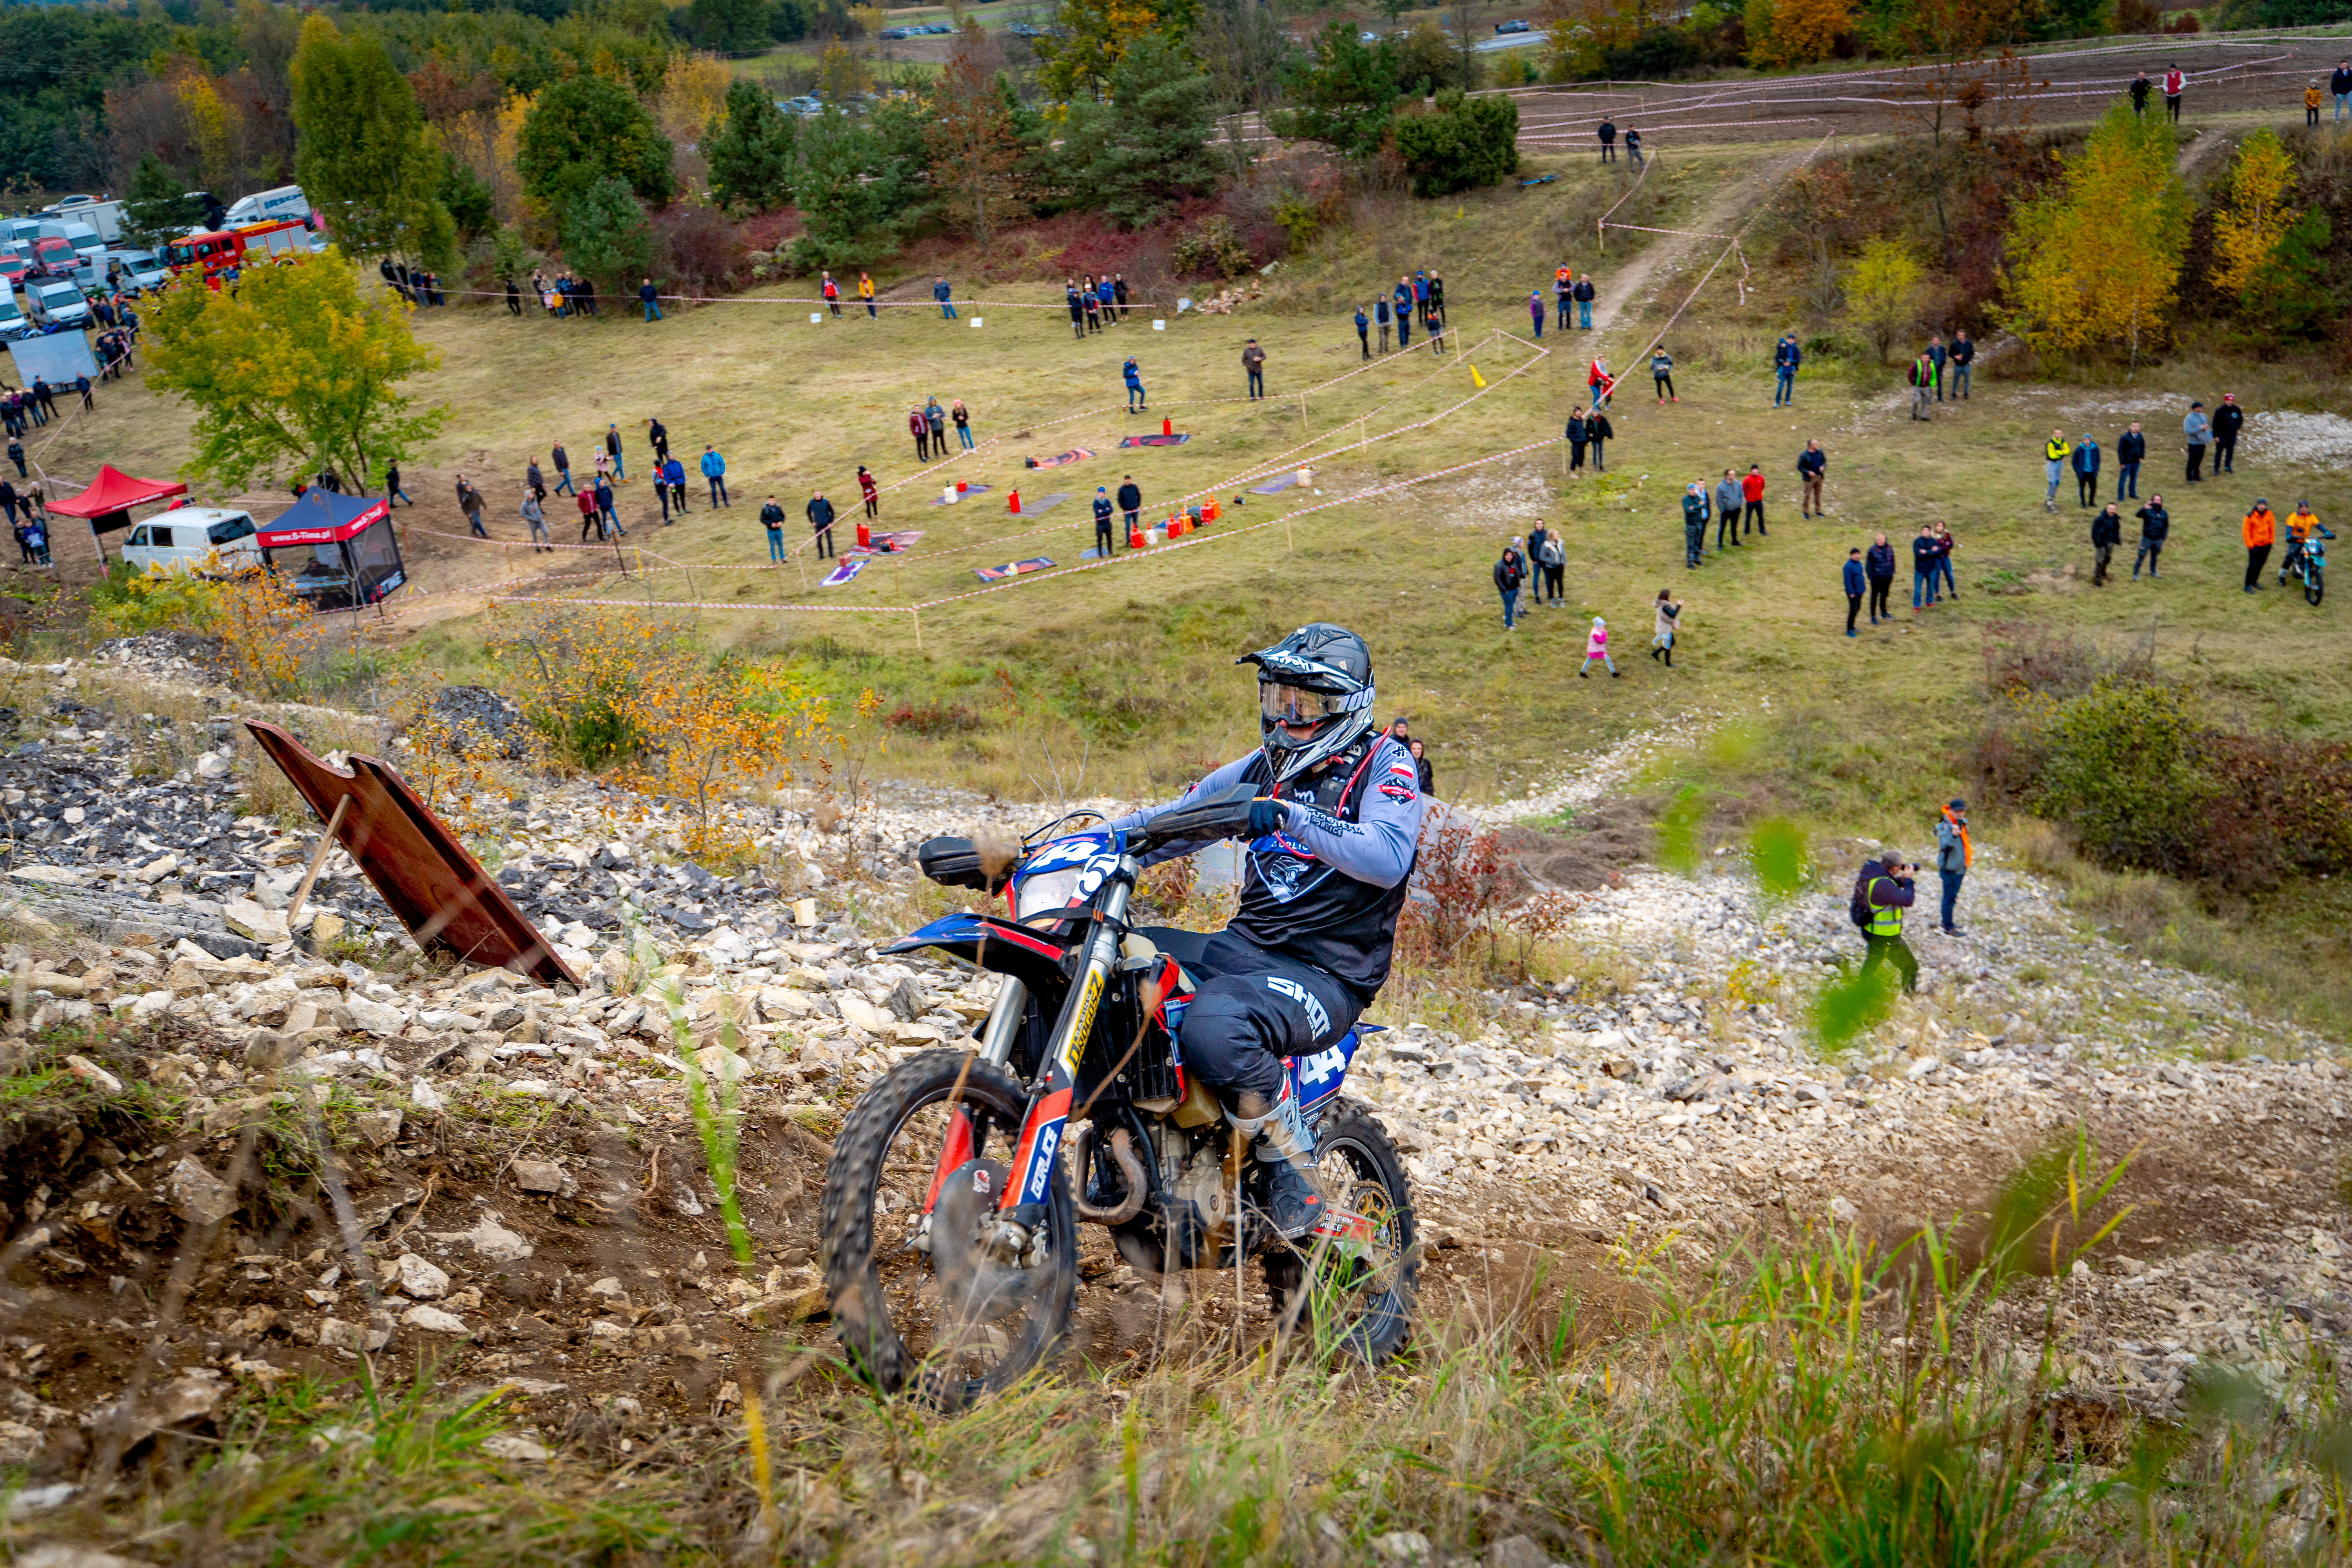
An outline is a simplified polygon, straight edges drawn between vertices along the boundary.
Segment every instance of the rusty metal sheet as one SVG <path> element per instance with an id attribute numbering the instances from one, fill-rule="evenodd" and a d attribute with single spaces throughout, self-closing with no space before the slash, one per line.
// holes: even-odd
<path id="1" fill-rule="evenodd" d="M 335 837 L 423 949 L 446 951 L 468 963 L 513 970 L 549 984 L 580 981 L 504 891 L 394 769 L 378 759 L 352 756 L 349 769 L 338 769 L 307 750 L 282 727 L 250 719 L 246 726 L 322 820 L 331 822 L 339 802 L 350 798 Z"/>

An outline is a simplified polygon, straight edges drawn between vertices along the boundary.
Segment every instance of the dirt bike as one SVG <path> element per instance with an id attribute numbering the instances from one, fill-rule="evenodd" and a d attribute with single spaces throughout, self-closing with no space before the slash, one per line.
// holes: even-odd
<path id="1" fill-rule="evenodd" d="M 1265 1218 L 1265 1170 L 1239 1142 L 1210 1089 L 1184 1069 L 1178 1037 L 1192 980 L 1127 919 L 1141 861 L 1155 847 L 1242 835 L 1254 790 L 1244 784 L 1123 834 L 1100 826 L 1068 832 L 1066 816 L 1029 836 L 1007 865 L 990 866 L 969 839 L 933 838 L 919 849 L 919 866 L 933 882 L 1005 896 L 1006 916 L 964 911 L 929 923 L 881 951 L 896 954 L 931 947 L 1001 976 L 996 1000 L 973 1045 L 923 1052 L 898 1065 L 860 1097 L 836 1139 L 823 1193 L 821 1262 L 838 1335 L 857 1372 L 887 1393 L 908 1389 L 950 1408 L 1010 1384 L 1054 1354 L 1072 1316 L 1082 1223 L 1107 1226 L 1120 1254 L 1148 1280 L 1181 1268 L 1234 1269 L 1247 1257 L 1260 1259 L 1279 1326 L 1375 1363 L 1397 1353 L 1410 1334 L 1419 1265 L 1410 1181 L 1385 1130 L 1366 1106 L 1340 1093 L 1365 1024 L 1318 1054 L 1284 1064 L 1311 1126 L 1326 1215 L 1309 1237 L 1286 1242 Z"/>
<path id="2" fill-rule="evenodd" d="M 2315 607 L 2323 601 L 2325 560 L 2324 541 L 2335 537 L 2331 531 L 2322 528 L 2315 530 L 2299 549 L 2292 552 L 2279 574 L 2282 586 L 2291 575 L 2299 582 L 2307 603 Z"/>

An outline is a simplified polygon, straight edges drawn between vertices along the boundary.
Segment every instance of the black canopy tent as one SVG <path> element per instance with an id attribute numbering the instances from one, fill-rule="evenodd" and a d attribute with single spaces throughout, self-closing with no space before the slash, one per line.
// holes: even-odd
<path id="1" fill-rule="evenodd" d="M 385 500 L 345 497 L 314 486 L 265 528 L 257 538 L 269 569 L 279 576 L 290 593 L 323 612 L 356 608 L 378 603 L 405 583 L 405 570 Z"/>

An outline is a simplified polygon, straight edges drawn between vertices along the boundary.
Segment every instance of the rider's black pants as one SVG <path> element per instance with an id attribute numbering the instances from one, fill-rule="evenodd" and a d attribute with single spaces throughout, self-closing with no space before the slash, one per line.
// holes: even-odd
<path id="1" fill-rule="evenodd" d="M 1352 1026 L 1365 1004 L 1349 986 L 1319 968 L 1265 950 L 1227 932 L 1207 934 L 1168 928 L 1144 928 L 1141 933 L 1184 966 L 1197 990 L 1181 1026 L 1178 1044 L 1185 1069 L 1202 1078 L 1231 1110 L 1240 1091 L 1276 1100 L 1283 1085 L 1282 1058 L 1311 1055 L 1339 1039 Z"/>

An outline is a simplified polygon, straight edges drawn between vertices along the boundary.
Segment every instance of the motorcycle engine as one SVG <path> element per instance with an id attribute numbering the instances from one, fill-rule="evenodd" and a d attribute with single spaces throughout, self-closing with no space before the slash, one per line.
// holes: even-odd
<path id="1" fill-rule="evenodd" d="M 1189 1228 L 1199 1241 L 1212 1247 L 1223 1247 L 1233 1240 L 1234 1195 L 1223 1168 L 1224 1138 L 1213 1137 L 1192 1141 L 1189 1149 L 1162 1148 L 1162 1182 L 1178 1204 L 1180 1215 L 1187 1204 L 1191 1210 Z"/>

